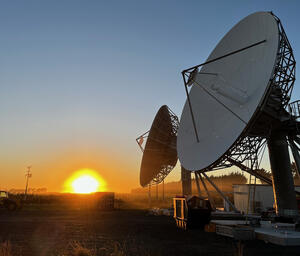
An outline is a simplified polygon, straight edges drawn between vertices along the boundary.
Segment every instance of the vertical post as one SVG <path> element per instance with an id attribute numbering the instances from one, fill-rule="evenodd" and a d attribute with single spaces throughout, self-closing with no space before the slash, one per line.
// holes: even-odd
<path id="1" fill-rule="evenodd" d="M 32 166 L 28 166 L 27 169 L 27 171 L 25 175 L 26 179 L 25 194 L 24 200 L 26 200 L 27 196 L 28 187 L 29 179 L 29 177 L 30 179 L 32 175 L 30 171 L 31 167 Z"/>
<path id="2" fill-rule="evenodd" d="M 248 190 L 247 206 L 246 211 L 246 217 L 245 222 L 246 220 L 246 225 L 248 225 L 248 218 L 250 203 L 251 186 L 252 175 L 250 174 L 249 174 Z"/>
<path id="3" fill-rule="evenodd" d="M 190 195 L 192 194 L 191 177 L 191 172 L 187 170 L 183 167 L 181 165 L 181 173 L 182 189 L 182 194 L 185 196 Z"/>
<path id="4" fill-rule="evenodd" d="M 256 177 L 254 177 L 254 181 L 253 194 L 253 201 L 252 199 L 253 205 L 253 213 L 257 212 L 256 211 L 256 199 L 255 201 L 256 197 Z"/>
<path id="5" fill-rule="evenodd" d="M 149 184 L 148 187 L 148 200 L 149 208 L 151 208 L 151 184 Z"/>
<path id="6" fill-rule="evenodd" d="M 164 202 L 164 180 L 163 178 L 162 185 L 162 199 Z"/>
<path id="7" fill-rule="evenodd" d="M 268 145 L 270 162 L 272 174 L 272 180 L 274 197 L 276 208 L 276 212 L 279 217 L 290 218 L 295 218 L 298 216 L 298 212 L 296 200 L 296 196 L 294 187 L 294 183 L 292 174 L 287 140 L 285 132 L 280 131 L 273 131 L 270 136 L 267 140 Z"/>
<path id="8" fill-rule="evenodd" d="M 250 196 L 251 192 L 251 184 L 252 176 L 253 175 L 249 174 L 249 178 L 248 191 L 247 205 L 247 209 L 246 213 L 248 216 L 249 212 L 249 209 L 252 214 L 250 204 L 250 200 L 251 194 Z M 247 220 L 247 215 L 246 217 L 246 222 Z"/>

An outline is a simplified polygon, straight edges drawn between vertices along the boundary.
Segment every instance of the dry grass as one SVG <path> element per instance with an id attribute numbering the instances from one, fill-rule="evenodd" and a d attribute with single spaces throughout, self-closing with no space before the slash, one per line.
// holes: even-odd
<path id="1" fill-rule="evenodd" d="M 126 256 L 123 250 L 121 249 L 120 244 L 116 243 L 112 246 L 114 246 L 113 249 L 112 253 L 109 255 L 114 256 Z"/>
<path id="2" fill-rule="evenodd" d="M 71 249 L 70 252 L 70 256 L 96 256 L 96 255 L 93 251 L 93 250 L 83 247 L 79 242 L 78 242 L 71 242 L 70 245 Z"/>
<path id="3" fill-rule="evenodd" d="M 126 256 L 141 255 L 148 256 L 149 254 L 144 249 L 133 240 L 128 239 L 122 243 L 116 242 L 117 241 L 112 241 L 107 244 L 103 247 L 99 248 L 94 247 L 96 248 L 91 249 L 78 242 L 75 241 L 70 243 L 68 253 L 63 254 L 62 256 Z"/>
<path id="4" fill-rule="evenodd" d="M 94 247 L 96 248 L 91 249 L 81 243 L 76 241 L 73 241 L 69 243 L 68 248 L 61 256 L 127 256 L 127 255 L 124 251 L 123 245 L 117 242 L 112 242 L 103 247 L 99 248 Z"/>
<path id="5" fill-rule="evenodd" d="M 134 240 L 128 239 L 121 243 L 114 241 L 109 242 L 105 246 L 98 248 L 89 248 L 83 244 L 79 242 L 75 241 L 68 243 L 67 248 L 55 254 L 57 256 L 131 256 L 140 255 L 147 256 L 151 255 L 147 252 L 146 252 L 144 248 Z M 18 254 L 12 253 L 12 246 L 9 240 L 4 242 L 0 244 L 0 256 L 20 256 L 23 254 Z"/>
<path id="6" fill-rule="evenodd" d="M 8 241 L 6 241 L 0 244 L 0 256 L 12 256 L 12 250 L 11 243 Z"/>

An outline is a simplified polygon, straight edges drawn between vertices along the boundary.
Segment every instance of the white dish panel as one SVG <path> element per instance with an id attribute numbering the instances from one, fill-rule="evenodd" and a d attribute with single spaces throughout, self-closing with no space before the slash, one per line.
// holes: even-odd
<path id="1" fill-rule="evenodd" d="M 210 55 L 207 61 L 221 56 L 266 39 L 266 42 L 230 56 L 203 66 L 199 73 L 195 77 L 195 81 L 189 93 L 199 138 L 199 144 L 196 139 L 188 102 L 186 102 L 182 113 L 178 132 L 177 143 L 178 156 L 180 161 L 184 168 L 191 171 L 200 170 L 208 167 L 215 162 L 231 147 L 241 134 L 263 100 L 269 86 L 269 81 L 273 73 L 278 49 L 279 39 L 279 33 L 277 23 L 273 16 L 269 13 L 265 12 L 259 12 L 250 15 L 243 19 L 228 32 L 219 43 Z M 217 101 L 223 102 L 226 106 L 243 120 L 242 121 Z M 216 98 L 216 100 L 203 90 L 203 87 Z"/>

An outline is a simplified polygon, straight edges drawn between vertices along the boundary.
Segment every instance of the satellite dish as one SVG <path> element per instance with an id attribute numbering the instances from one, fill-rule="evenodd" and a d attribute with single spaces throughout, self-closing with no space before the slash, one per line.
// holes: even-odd
<path id="1" fill-rule="evenodd" d="M 199 138 L 199 142 L 196 141 L 189 105 L 187 101 L 182 112 L 178 134 L 177 149 L 180 162 L 188 170 L 199 170 L 208 168 L 227 152 L 230 147 L 235 143 L 242 133 L 246 131 L 252 118 L 259 110 L 270 87 L 270 83 L 276 62 L 279 40 L 278 24 L 271 13 L 260 12 L 250 15 L 241 21 L 230 30 L 219 43 L 207 59 L 207 62 L 224 55 L 260 42 L 264 42 L 248 49 L 203 66 L 199 73 L 195 76 L 193 86 L 189 94 L 195 120 L 195 124 Z"/>
<path id="2" fill-rule="evenodd" d="M 276 209 L 279 216 L 295 218 L 298 214 L 288 147 L 291 147 L 298 170 L 300 170 L 300 133 L 298 120 L 300 111 L 300 102 L 288 105 L 295 79 L 295 61 L 292 49 L 279 19 L 273 13 L 265 12 L 258 12 L 248 16 L 242 20 L 227 33 L 209 56 L 206 62 L 182 71 L 187 98 L 181 117 L 177 141 L 177 150 L 179 159 L 183 167 L 188 170 L 202 172 L 226 168 L 235 165 L 251 172 L 259 167 L 258 155 L 267 142 L 269 152 Z M 243 167 L 243 162 L 248 162 L 249 166 Z M 188 86 L 192 87 L 188 93 Z"/>
<path id="3" fill-rule="evenodd" d="M 178 157 L 177 156 L 176 143 L 178 124 L 178 119 L 176 115 L 164 104 L 158 111 L 154 119 L 150 130 L 141 136 L 137 137 L 137 141 L 141 148 L 142 148 L 143 154 L 140 170 L 140 182 L 141 186 L 145 186 L 152 183 L 158 183 L 162 182 L 165 177 L 170 173 L 175 166 L 177 162 Z M 145 137 L 147 140 L 145 144 L 145 148 L 142 147 Z"/>

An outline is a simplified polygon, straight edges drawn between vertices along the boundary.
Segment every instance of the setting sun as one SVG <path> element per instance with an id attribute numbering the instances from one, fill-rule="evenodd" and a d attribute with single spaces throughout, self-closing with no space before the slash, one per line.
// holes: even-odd
<path id="1" fill-rule="evenodd" d="M 99 175 L 96 171 L 89 169 L 81 169 L 73 174 L 65 183 L 65 192 L 70 192 L 75 193 L 86 194 L 101 191 L 105 191 L 105 182 Z"/>
<path id="2" fill-rule="evenodd" d="M 91 176 L 87 175 L 83 175 L 72 182 L 72 187 L 74 192 L 77 193 L 90 193 L 95 192 L 97 191 L 99 187 L 99 183 L 96 179 Z"/>

